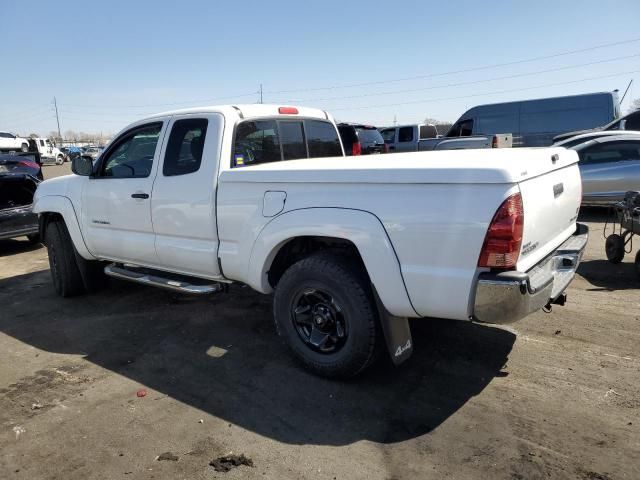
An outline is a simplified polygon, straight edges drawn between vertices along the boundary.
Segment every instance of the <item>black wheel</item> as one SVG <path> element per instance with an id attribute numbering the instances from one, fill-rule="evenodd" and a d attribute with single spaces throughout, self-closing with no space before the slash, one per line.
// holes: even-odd
<path id="1" fill-rule="evenodd" d="M 28 144 L 24 143 L 22 143 L 21 146 L 21 151 L 24 152 L 28 152 Z"/>
<path id="2" fill-rule="evenodd" d="M 343 258 L 327 253 L 318 253 L 297 262 L 284 273 L 277 286 L 274 301 L 274 314 L 277 331 L 299 361 L 310 370 L 323 376 L 347 378 L 355 376 L 369 366 L 375 357 L 379 346 L 377 312 L 368 280 L 360 266 Z"/>
<path id="3" fill-rule="evenodd" d="M 47 225 L 45 237 L 45 243 L 48 249 L 49 262 L 54 288 L 57 294 L 63 297 L 69 297 L 81 294 L 85 291 L 82 277 L 77 265 L 75 250 L 71 239 L 65 224 L 61 221 L 53 221 Z"/>
<path id="4" fill-rule="evenodd" d="M 27 238 L 30 243 L 35 244 L 39 243 L 41 242 L 40 235 L 38 234 L 33 234 L 31 235 L 27 235 Z"/>
<path id="5" fill-rule="evenodd" d="M 636 253 L 634 265 L 637 277 L 640 279 L 640 250 Z"/>
<path id="6" fill-rule="evenodd" d="M 624 245 L 624 241 L 623 237 L 617 234 L 610 234 L 606 239 L 605 248 L 607 259 L 612 263 L 620 263 L 623 259 L 625 254 Z"/>

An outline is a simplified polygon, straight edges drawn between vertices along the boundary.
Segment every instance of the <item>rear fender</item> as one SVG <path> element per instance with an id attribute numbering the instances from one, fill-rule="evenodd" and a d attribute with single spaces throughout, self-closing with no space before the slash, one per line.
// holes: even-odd
<path id="1" fill-rule="evenodd" d="M 291 211 L 276 217 L 264 227 L 256 239 L 251 254 L 247 275 L 247 283 L 253 288 L 264 293 L 270 293 L 274 290 L 269 283 L 267 273 L 277 253 L 283 245 L 294 238 L 306 236 L 331 237 L 350 241 L 355 245 L 363 261 L 371 281 L 384 307 L 392 314 L 399 317 L 418 317 L 411 304 L 404 283 L 396 254 L 384 228 L 379 219 L 371 213 L 359 210 L 335 208 L 310 208 Z"/>
<path id="2" fill-rule="evenodd" d="M 41 233 L 43 233 L 43 227 L 42 222 L 43 216 L 49 213 L 55 213 L 61 215 L 65 223 L 78 254 L 83 258 L 87 260 L 95 260 L 95 258 L 89 251 L 84 240 L 76 213 L 72 203 L 69 198 L 62 196 L 47 195 L 41 197 L 37 196 L 34 200 L 33 211 L 40 215 L 41 223 Z"/>

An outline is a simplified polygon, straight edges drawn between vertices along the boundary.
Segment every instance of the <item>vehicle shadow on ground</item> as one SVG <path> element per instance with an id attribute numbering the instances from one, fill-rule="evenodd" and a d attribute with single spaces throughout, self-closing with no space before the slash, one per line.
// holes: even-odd
<path id="1" fill-rule="evenodd" d="M 634 262 L 635 255 L 635 251 L 627 255 L 623 263 L 615 264 L 603 259 L 584 261 L 580 263 L 577 273 L 596 288 L 587 288 L 587 291 L 612 291 L 619 290 L 636 289 L 640 288 L 640 279 L 636 273 Z"/>
<path id="2" fill-rule="evenodd" d="M 0 240 L 0 257 L 11 256 L 19 253 L 23 253 L 30 252 L 44 247 L 41 243 L 32 243 L 27 241 L 26 237 L 18 239 L 14 239 Z"/>
<path id="3" fill-rule="evenodd" d="M 602 224 L 608 223 L 610 224 L 615 223 L 615 216 L 613 210 L 610 209 L 610 207 L 581 207 L 579 214 L 578 221 L 581 222 L 597 223 Z M 602 232 L 599 229 L 598 234 Z M 591 234 L 597 233 L 592 231 Z"/>
<path id="4" fill-rule="evenodd" d="M 488 385 L 494 377 L 508 375 L 502 371 L 515 340 L 515 335 L 505 330 L 463 322 L 436 320 L 419 320 L 412 323 L 415 348 L 414 356 L 399 368 L 393 367 L 385 356 L 361 377 L 351 381 L 331 381 L 307 373 L 293 361 L 277 336 L 272 321 L 271 298 L 242 287 L 231 287 L 231 294 L 192 299 L 127 283 L 112 281 L 106 290 L 97 294 L 71 299 L 58 299 L 49 283 L 49 271 L 43 271 L 0 281 L 0 298 L 4 311 L 0 318 L 0 331 L 25 343 L 50 352 L 84 355 L 86 360 L 191 406 L 261 435 L 290 444 L 343 445 L 363 440 L 385 443 L 397 442 L 420 436 L 436 428 Z M 29 301 L 21 299 L 27 290 Z"/>

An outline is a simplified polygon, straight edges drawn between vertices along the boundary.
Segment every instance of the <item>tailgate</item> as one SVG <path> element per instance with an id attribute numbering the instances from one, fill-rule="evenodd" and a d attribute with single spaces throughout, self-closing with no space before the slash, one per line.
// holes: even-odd
<path id="1" fill-rule="evenodd" d="M 557 162 L 557 169 L 550 165 L 551 170 L 519 183 L 524 209 L 524 230 L 521 251 L 517 265 L 519 271 L 526 272 L 553 251 L 575 232 L 578 213 L 580 208 L 582 187 L 580 174 L 577 162 L 577 155 L 572 151 L 564 151 L 557 154 L 561 157 Z M 571 156 L 575 157 L 573 164 Z"/>

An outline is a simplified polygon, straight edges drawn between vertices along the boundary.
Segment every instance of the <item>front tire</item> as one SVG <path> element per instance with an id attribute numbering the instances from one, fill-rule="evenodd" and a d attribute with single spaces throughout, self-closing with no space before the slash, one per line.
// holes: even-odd
<path id="1" fill-rule="evenodd" d="M 359 265 L 348 260 L 327 252 L 320 252 L 297 262 L 285 271 L 277 286 L 274 299 L 274 314 L 277 331 L 297 359 L 312 372 L 327 377 L 349 378 L 359 374 L 369 366 L 375 358 L 379 344 L 379 331 L 377 313 L 369 281 Z"/>
<path id="2" fill-rule="evenodd" d="M 64 162 L 64 157 L 61 155 L 59 155 L 56 159 L 56 165 L 62 165 Z"/>
<path id="3" fill-rule="evenodd" d="M 74 247 L 66 226 L 63 221 L 53 221 L 47 225 L 45 241 L 48 251 L 49 261 L 53 284 L 56 293 L 62 297 L 69 297 L 78 295 L 84 293 L 85 289 L 82 277 L 77 265 L 75 251 Z"/>

